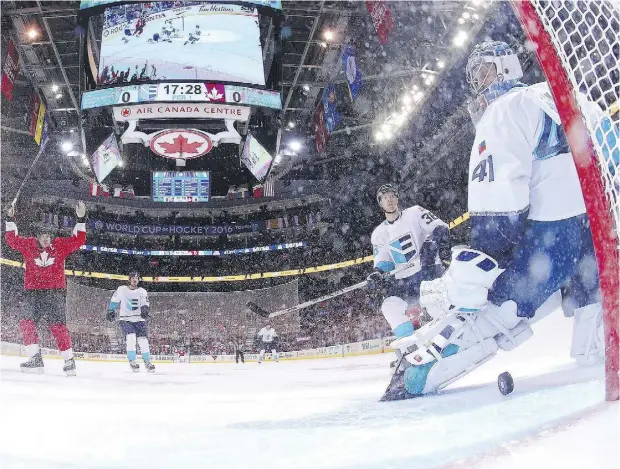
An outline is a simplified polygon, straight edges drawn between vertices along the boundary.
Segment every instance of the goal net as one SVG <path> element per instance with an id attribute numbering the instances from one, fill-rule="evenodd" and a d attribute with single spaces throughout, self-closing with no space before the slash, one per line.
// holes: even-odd
<path id="1" fill-rule="evenodd" d="M 618 241 L 620 222 L 620 132 L 619 128 L 620 50 L 620 4 L 615 0 L 560 1 L 538 0 L 513 0 L 512 4 L 519 17 L 548 81 L 569 142 L 581 183 L 591 226 L 599 270 L 604 314 L 606 357 L 606 400 L 617 400 L 619 396 L 618 373 L 619 352 L 618 345 L 619 292 Z"/>

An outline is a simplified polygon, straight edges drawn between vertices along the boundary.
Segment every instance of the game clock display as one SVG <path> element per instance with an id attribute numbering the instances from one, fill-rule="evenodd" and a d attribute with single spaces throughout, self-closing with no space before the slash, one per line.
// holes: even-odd
<path id="1" fill-rule="evenodd" d="M 154 202 L 208 202 L 210 199 L 210 173 L 206 171 L 176 172 L 169 171 L 164 172 L 153 172 L 152 183 L 152 198 Z"/>

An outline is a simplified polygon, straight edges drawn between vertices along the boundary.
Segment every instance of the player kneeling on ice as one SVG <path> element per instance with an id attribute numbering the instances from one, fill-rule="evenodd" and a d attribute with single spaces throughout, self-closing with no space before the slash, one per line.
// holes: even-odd
<path id="1" fill-rule="evenodd" d="M 279 360 L 279 356 L 276 350 L 276 346 L 278 338 L 278 336 L 274 328 L 271 325 L 267 324 L 257 333 L 257 337 L 260 342 L 260 351 L 258 361 L 259 365 L 263 361 L 266 350 L 271 350 L 273 358 L 277 363 Z"/>
<path id="2" fill-rule="evenodd" d="M 578 176 L 558 114 L 546 83 L 527 86 L 519 82 L 523 74 L 517 57 L 507 44 L 500 42 L 485 42 L 475 47 L 467 62 L 467 79 L 476 98 L 470 109 L 476 125 L 476 134 L 469 165 L 468 207 L 471 218 L 471 248 L 453 248 L 451 265 L 441 279 L 422 283 L 420 302 L 434 319 L 410 337 L 395 341 L 392 345 L 404 354 L 397 373 L 406 392 L 391 397 L 396 399 L 413 397 L 437 391 L 493 357 L 499 349 L 510 351 L 532 336 L 531 324 L 541 318 L 537 310 L 555 291 L 561 291 L 564 314 L 575 318 L 571 354 L 581 364 L 595 363 L 603 356 L 602 307 L 600 302 L 598 274 L 588 219 Z"/>
<path id="3" fill-rule="evenodd" d="M 19 324 L 24 345 L 30 359 L 19 366 L 23 372 L 43 372 L 44 366 L 38 342 L 37 326 L 44 315 L 50 322 L 50 328 L 65 363 L 63 369 L 68 376 L 75 376 L 76 370 L 70 335 L 66 323 L 66 292 L 67 284 L 64 270 L 66 257 L 79 249 L 86 241 L 85 223 L 86 207 L 83 202 L 79 202 L 76 207 L 77 220 L 71 237 L 52 237 L 53 228 L 49 226 L 36 227 L 36 238 L 26 238 L 19 236 L 15 220 L 15 205 L 8 206 L 5 239 L 8 246 L 20 252 L 24 258 L 25 270 L 24 283 L 25 289 L 22 310 L 22 318 Z"/>
<path id="4" fill-rule="evenodd" d="M 154 372 L 155 368 L 151 361 L 150 356 L 149 343 L 147 337 L 147 330 L 146 319 L 149 315 L 149 302 L 147 293 L 145 289 L 137 286 L 140 280 L 139 272 L 131 272 L 128 277 L 129 284 L 118 287 L 112 297 L 108 307 L 107 318 L 111 322 L 116 320 L 116 310 L 120 308 L 119 322 L 120 326 L 126 337 L 127 355 L 131 369 L 135 372 L 139 372 L 139 365 L 136 361 L 136 342 L 138 343 L 146 369 L 150 372 Z"/>

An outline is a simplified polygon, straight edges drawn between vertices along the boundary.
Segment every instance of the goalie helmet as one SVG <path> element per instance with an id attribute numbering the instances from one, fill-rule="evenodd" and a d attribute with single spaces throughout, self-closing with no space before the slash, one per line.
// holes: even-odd
<path id="1" fill-rule="evenodd" d="M 475 125 L 480 120 L 486 109 L 492 102 L 513 88 L 519 86 L 526 86 L 518 81 L 523 75 L 522 69 L 518 57 L 506 43 L 498 41 L 490 41 L 481 43 L 475 46 L 468 59 L 466 70 L 466 78 L 475 97 L 468 104 L 468 110 Z"/>
<path id="2" fill-rule="evenodd" d="M 381 202 L 381 198 L 384 194 L 389 193 L 393 193 L 398 199 L 399 197 L 399 192 L 398 188 L 395 184 L 389 183 L 380 186 L 377 191 L 376 196 L 377 201 L 380 206 Z"/>
<path id="3" fill-rule="evenodd" d="M 466 76 L 472 92 L 475 96 L 488 91 L 498 91 L 503 88 L 506 91 L 516 84 L 523 75 L 523 72 L 517 55 L 507 43 L 499 41 L 487 41 L 479 44 L 475 46 L 468 59 L 466 70 Z M 494 71 L 492 65 L 496 65 Z M 494 74 L 494 79 L 490 79 Z"/>

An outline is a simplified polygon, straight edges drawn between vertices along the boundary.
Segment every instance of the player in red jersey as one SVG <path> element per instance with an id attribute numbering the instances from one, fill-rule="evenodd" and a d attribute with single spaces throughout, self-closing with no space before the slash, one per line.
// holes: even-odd
<path id="1" fill-rule="evenodd" d="M 27 362 L 21 364 L 21 371 L 26 372 L 43 372 L 44 365 L 41 355 L 36 327 L 42 316 L 47 313 L 50 324 L 50 329 L 56 340 L 58 347 L 65 362 L 63 369 L 67 375 L 75 376 L 75 365 L 70 336 L 66 324 L 66 279 L 64 271 L 66 257 L 84 245 L 86 238 L 85 227 L 86 205 L 80 201 L 76 207 L 77 222 L 71 237 L 53 237 L 49 228 L 39 228 L 36 237 L 25 238 L 18 235 L 14 206 L 10 206 L 7 211 L 6 231 L 5 238 L 7 245 L 21 253 L 25 264 L 25 291 L 20 328 L 24 345 L 30 358 Z"/>

